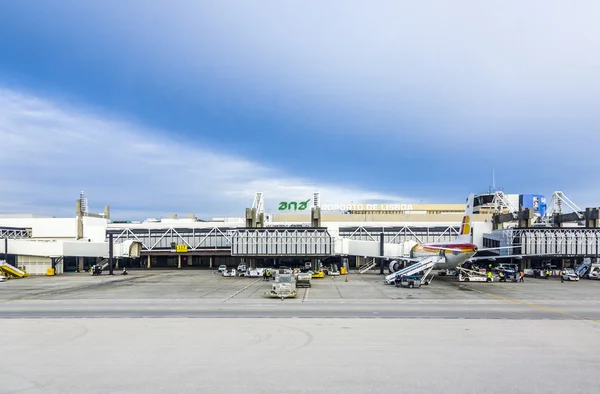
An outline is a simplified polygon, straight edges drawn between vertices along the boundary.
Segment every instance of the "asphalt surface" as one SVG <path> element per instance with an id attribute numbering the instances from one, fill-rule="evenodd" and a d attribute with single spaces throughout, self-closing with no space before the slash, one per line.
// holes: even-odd
<path id="1" fill-rule="evenodd" d="M 315 279 L 310 289 L 300 289 L 296 298 L 283 300 L 264 297 L 272 284 L 253 278 L 224 278 L 205 271 L 132 271 L 130 276 L 92 277 L 86 274 L 26 278 L 0 283 L 0 393 L 283 393 L 479 393 L 597 393 L 597 372 L 600 368 L 600 282 L 584 280 L 577 283 L 561 283 L 557 280 L 527 279 L 525 283 L 457 283 L 454 278 L 436 278 L 431 285 L 414 290 L 383 285 L 382 276 L 371 274 Z"/>
<path id="2" fill-rule="evenodd" d="M 525 283 L 459 283 L 453 278 L 436 278 L 431 285 L 415 289 L 399 288 L 382 284 L 383 276 L 372 274 L 343 276 L 313 279 L 311 288 L 299 288 L 296 298 L 283 300 L 264 297 L 273 283 L 257 278 L 226 278 L 207 271 L 135 271 L 129 276 L 107 276 L 93 277 L 88 274 L 75 274 L 56 277 L 33 277 L 0 283 L 0 317 L 5 318 L 274 318 L 398 318 L 506 319 L 600 320 L 600 282 L 588 280 L 571 283 L 562 283 L 558 280 L 527 279 Z"/>
<path id="3" fill-rule="evenodd" d="M 3 345 L 0 360 L 0 393 L 326 393 L 478 393 L 527 393 L 532 394 L 597 393 L 600 339 L 598 328 L 594 323 L 583 321 L 518 320 L 323 319 L 86 319 L 0 320 Z"/>

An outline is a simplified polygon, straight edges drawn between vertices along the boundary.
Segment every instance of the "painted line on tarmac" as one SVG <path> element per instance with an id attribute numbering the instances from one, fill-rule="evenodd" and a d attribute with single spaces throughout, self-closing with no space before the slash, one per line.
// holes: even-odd
<path id="1" fill-rule="evenodd" d="M 306 287 L 305 290 L 305 292 L 302 299 L 302 302 L 304 302 L 308 299 L 309 289 L 311 288 Z"/>
<path id="2" fill-rule="evenodd" d="M 586 317 L 573 314 L 568 312 L 546 307 L 539 305 L 501 296 L 484 291 L 472 288 L 472 287 L 464 285 L 459 285 L 465 287 L 472 291 L 494 298 L 509 302 L 526 306 L 532 308 L 565 316 L 571 317 L 576 319 L 589 321 L 593 322 L 600 323 L 600 320 L 592 319 Z"/>
<path id="3" fill-rule="evenodd" d="M 358 278 L 363 282 L 367 284 L 380 293 L 386 298 L 389 300 L 390 300 L 394 299 L 391 297 L 383 291 L 378 287 L 377 287 L 372 283 L 368 280 L 365 280 L 362 276 L 362 274 L 355 274 L 357 278 Z"/>
<path id="4" fill-rule="evenodd" d="M 339 288 L 337 285 L 335 278 L 337 277 L 333 276 L 332 277 L 332 278 L 334 286 L 336 289 L 341 300 L 342 298 L 343 300 L 343 297 Z"/>
<path id="5" fill-rule="evenodd" d="M 240 290 L 239 290 L 223 300 L 222 302 L 225 302 L 239 294 L 250 287 L 254 285 L 260 281 L 261 280 L 257 279 L 255 281 L 249 284 Z"/>
<path id="6" fill-rule="evenodd" d="M 29 295 L 13 299 L 5 300 L 0 301 L 0 304 L 21 301 L 36 299 L 41 297 L 52 296 L 87 290 L 120 283 L 127 282 L 150 277 L 157 275 L 156 273 L 152 273 L 139 276 L 134 276 L 126 278 L 114 278 L 114 280 L 106 281 L 98 283 L 88 283 L 84 285 L 75 287 L 65 288 Z"/>

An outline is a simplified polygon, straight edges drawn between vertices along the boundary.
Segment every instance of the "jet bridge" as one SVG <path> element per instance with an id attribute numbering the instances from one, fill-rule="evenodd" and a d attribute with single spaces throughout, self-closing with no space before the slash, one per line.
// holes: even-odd
<path id="1" fill-rule="evenodd" d="M 337 255 L 356 256 L 368 258 L 377 258 L 409 256 L 411 248 L 415 245 L 416 241 L 409 241 L 401 243 L 384 243 L 382 239 L 369 241 L 349 239 L 345 237 L 331 235 L 327 228 L 297 228 L 283 227 L 279 228 L 269 227 L 267 228 L 252 228 L 238 229 L 231 231 L 232 235 L 231 254 L 235 256 L 295 256 L 320 257 Z"/>

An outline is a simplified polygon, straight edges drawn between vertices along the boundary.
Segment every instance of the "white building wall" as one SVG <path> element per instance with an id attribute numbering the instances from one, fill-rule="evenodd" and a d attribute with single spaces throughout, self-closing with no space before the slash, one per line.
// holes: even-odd
<path id="1" fill-rule="evenodd" d="M 93 242 L 104 242 L 106 239 L 106 229 L 108 225 L 108 221 L 102 218 L 88 217 L 83 217 L 83 234 L 84 238 L 89 239 Z"/>
<path id="2" fill-rule="evenodd" d="M 39 238 L 56 239 L 60 238 L 67 239 L 71 238 L 73 239 L 77 237 L 77 223 L 76 218 L 45 218 L 41 219 L 36 219 L 36 221 L 32 223 L 32 238 Z"/>
<path id="3" fill-rule="evenodd" d="M 473 243 L 477 245 L 478 247 L 482 247 L 483 243 L 483 235 L 492 232 L 493 224 L 491 220 L 487 222 L 475 222 L 473 225 Z"/>
<path id="4" fill-rule="evenodd" d="M 32 218 L 24 217 L 20 218 L 12 217 L 0 217 L 0 226 L 32 229 L 32 238 L 49 238 L 53 239 L 62 238 L 76 238 L 77 232 L 77 225 L 76 218 Z"/>
<path id="5" fill-rule="evenodd" d="M 48 257 L 33 256 L 23 255 L 19 255 L 17 259 L 17 264 L 19 268 L 23 268 L 25 271 L 31 275 L 46 275 L 48 268 L 52 268 L 52 259 Z M 56 265 L 55 274 L 63 274 L 63 266 L 62 262 Z"/>

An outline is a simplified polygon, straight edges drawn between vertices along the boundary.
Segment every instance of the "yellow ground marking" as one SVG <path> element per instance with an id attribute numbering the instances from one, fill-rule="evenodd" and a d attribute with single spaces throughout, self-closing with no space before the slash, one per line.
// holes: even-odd
<path id="1" fill-rule="evenodd" d="M 491 293 L 476 289 L 472 288 L 473 287 L 462 285 L 468 288 L 468 289 L 487 296 L 499 299 L 505 301 L 522 305 L 527 306 L 532 308 L 562 315 L 570 317 L 577 319 L 595 322 L 600 324 L 600 320 L 592 319 L 567 312 L 530 303 L 525 302 L 510 298 L 497 295 Z"/>

